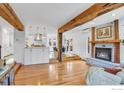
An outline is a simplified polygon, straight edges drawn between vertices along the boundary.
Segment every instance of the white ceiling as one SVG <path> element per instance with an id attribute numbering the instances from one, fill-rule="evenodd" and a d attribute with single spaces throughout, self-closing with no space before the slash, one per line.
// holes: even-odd
<path id="1" fill-rule="evenodd" d="M 14 29 L 14 27 L 4 19 L 0 16 L 0 26 L 4 28 L 10 28 Z"/>
<path id="2" fill-rule="evenodd" d="M 94 4 L 88 3 L 13 3 L 11 4 L 12 6 L 23 23 L 24 24 L 38 24 L 50 26 L 57 28 L 58 28 L 64 24 L 69 21 L 76 16 L 85 10 L 92 5 Z"/>
<path id="3" fill-rule="evenodd" d="M 38 24 L 50 26 L 55 27 L 56 29 L 60 27 L 60 26 L 64 24 L 76 16 L 89 7 L 94 4 L 86 4 L 82 3 L 78 4 L 72 4 L 66 3 L 68 4 L 62 3 L 64 4 L 60 3 L 56 4 L 51 3 L 44 4 L 46 3 L 37 4 L 31 3 L 33 4 L 22 3 L 20 4 L 14 3 L 11 4 L 15 10 L 17 14 L 20 18 L 23 23 L 26 24 L 30 25 L 31 24 Z M 124 20 L 124 7 L 120 7 L 122 8 L 119 8 L 110 12 L 100 16 L 91 21 L 70 30 L 81 30 L 95 26 L 101 25 L 106 23 L 114 21 L 115 19 L 119 19 L 123 18 Z M 5 26 L 13 27 L 8 23 L 8 22 L 4 20 L 0 17 L 0 25 Z M 117 14 L 114 16 L 112 16 L 112 14 Z"/>

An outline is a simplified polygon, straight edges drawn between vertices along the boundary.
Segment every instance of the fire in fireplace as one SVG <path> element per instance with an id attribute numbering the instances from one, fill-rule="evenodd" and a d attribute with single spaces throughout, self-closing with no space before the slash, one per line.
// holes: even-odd
<path id="1" fill-rule="evenodd" d="M 111 61 L 111 55 L 112 49 L 110 48 L 95 48 L 95 58 L 102 59 L 102 60 Z"/>

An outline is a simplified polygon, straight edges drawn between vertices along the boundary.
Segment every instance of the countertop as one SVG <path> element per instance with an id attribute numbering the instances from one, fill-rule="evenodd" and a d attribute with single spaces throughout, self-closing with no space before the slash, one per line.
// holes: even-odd
<path id="1" fill-rule="evenodd" d="M 49 48 L 47 47 L 25 47 L 25 49 L 36 49 L 45 48 Z"/>

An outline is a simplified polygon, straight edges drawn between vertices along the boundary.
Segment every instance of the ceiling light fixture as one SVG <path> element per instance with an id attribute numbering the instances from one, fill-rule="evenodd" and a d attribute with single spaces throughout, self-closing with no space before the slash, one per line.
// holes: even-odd
<path id="1" fill-rule="evenodd" d="M 111 15 L 114 17 L 117 15 L 114 13 Z"/>

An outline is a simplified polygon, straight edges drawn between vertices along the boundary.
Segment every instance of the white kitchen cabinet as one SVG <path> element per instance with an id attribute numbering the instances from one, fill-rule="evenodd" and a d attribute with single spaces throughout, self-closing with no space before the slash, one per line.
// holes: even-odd
<path id="1" fill-rule="evenodd" d="M 49 48 L 45 47 L 42 47 L 38 48 L 25 48 L 25 54 L 24 61 L 24 65 L 28 65 L 37 64 L 49 63 Z"/>
<path id="2" fill-rule="evenodd" d="M 24 64 L 31 64 L 31 55 L 32 49 L 30 48 L 26 48 L 24 52 Z"/>

